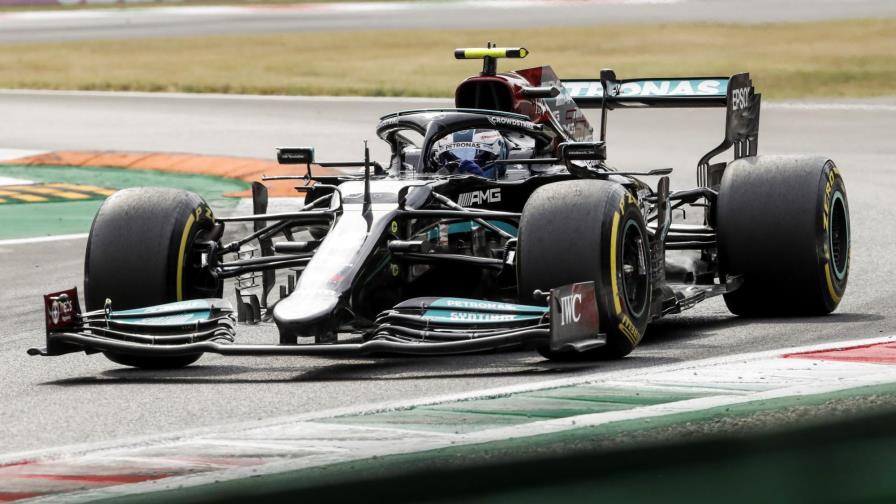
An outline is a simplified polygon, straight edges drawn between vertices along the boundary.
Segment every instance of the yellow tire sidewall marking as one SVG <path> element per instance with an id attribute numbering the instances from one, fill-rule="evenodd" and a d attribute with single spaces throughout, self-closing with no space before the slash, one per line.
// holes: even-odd
<path id="1" fill-rule="evenodd" d="M 836 303 L 840 302 L 842 296 L 837 293 L 832 277 L 832 270 L 833 266 L 830 247 L 830 237 L 828 236 L 830 232 L 830 213 L 835 194 L 834 185 L 839 175 L 839 170 L 833 166 L 826 176 L 826 182 L 824 194 L 822 221 L 825 241 L 823 249 L 825 262 L 824 271 L 827 288 L 832 300 Z"/>
<path id="2" fill-rule="evenodd" d="M 612 226 L 610 242 L 610 266 L 611 288 L 616 315 L 622 313 L 621 298 L 617 277 L 617 252 L 618 230 L 621 212 L 614 212 Z"/>
<path id="3" fill-rule="evenodd" d="M 630 193 L 626 192 L 626 196 L 621 199 L 618 207 L 618 211 L 614 213 L 611 229 L 610 246 L 610 265 L 611 287 L 615 311 L 616 315 L 621 319 L 617 327 L 622 334 L 630 341 L 632 345 L 637 345 L 641 338 L 641 334 L 629 316 L 623 312 L 622 305 L 622 298 L 619 288 L 619 283 L 617 277 L 618 268 L 617 263 L 619 230 L 621 218 L 624 214 L 625 204 L 627 199 L 632 203 L 636 203 L 633 197 Z"/>
<path id="4" fill-rule="evenodd" d="M 183 230 L 179 248 L 176 276 L 176 291 L 177 301 L 183 301 L 183 274 L 185 255 L 187 243 L 191 230 L 197 219 L 197 216 L 200 215 L 201 209 L 197 208 L 194 213 L 191 213 L 187 219 Z"/>

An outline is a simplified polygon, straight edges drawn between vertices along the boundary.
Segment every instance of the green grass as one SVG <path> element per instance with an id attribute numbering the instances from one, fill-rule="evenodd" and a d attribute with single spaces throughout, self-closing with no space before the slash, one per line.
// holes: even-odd
<path id="1" fill-rule="evenodd" d="M 245 190 L 249 185 L 242 181 L 201 175 L 166 173 L 153 171 L 87 167 L 29 166 L 5 165 L 0 167 L 0 176 L 24 179 L 41 182 L 63 182 L 94 185 L 111 189 L 140 186 L 174 187 L 196 192 L 201 195 L 216 209 L 234 207 L 239 199 L 226 197 L 222 194 Z M 103 197 L 87 201 L 65 201 L 42 203 L 0 203 L 0 239 L 20 238 L 61 234 L 87 233 L 95 215 L 103 201 Z"/>
<path id="2" fill-rule="evenodd" d="M 396 96 L 451 96 L 456 83 L 480 70 L 480 61 L 455 61 L 451 53 L 455 46 L 481 46 L 486 38 L 508 45 L 523 45 L 533 52 L 525 61 L 501 60 L 500 70 L 551 64 L 562 77 L 597 77 L 600 68 L 613 67 L 620 77 L 645 76 L 713 75 L 749 71 L 766 98 L 896 96 L 896 19 L 755 25 L 695 24 L 620 25 L 555 29 L 493 30 L 486 35 L 480 30 L 331 32 L 111 41 L 17 44 L 0 52 L 0 88 L 167 91 L 269 94 Z"/>

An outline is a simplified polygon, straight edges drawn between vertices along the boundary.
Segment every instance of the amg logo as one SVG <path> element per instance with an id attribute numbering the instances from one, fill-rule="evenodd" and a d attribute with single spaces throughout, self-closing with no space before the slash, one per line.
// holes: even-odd
<path id="1" fill-rule="evenodd" d="M 457 201 L 460 206 L 466 207 L 484 203 L 495 203 L 501 201 L 501 195 L 500 188 L 492 188 L 485 190 L 475 191 L 467 193 L 461 193 L 458 197 Z"/>
<path id="2" fill-rule="evenodd" d="M 749 95 L 750 87 L 743 87 L 745 88 L 732 89 L 732 110 L 737 111 L 746 108 L 749 104 Z"/>
<path id="3" fill-rule="evenodd" d="M 582 304 L 582 295 L 577 293 L 566 296 L 564 296 L 559 299 L 561 310 L 561 326 L 563 326 L 578 322 L 581 318 L 581 314 L 578 310 L 577 306 Z"/>

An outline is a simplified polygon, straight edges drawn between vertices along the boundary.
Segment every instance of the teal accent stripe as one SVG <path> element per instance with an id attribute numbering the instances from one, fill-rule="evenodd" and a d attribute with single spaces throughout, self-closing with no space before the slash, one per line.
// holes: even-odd
<path id="1" fill-rule="evenodd" d="M 446 297 L 435 300 L 429 307 L 433 309 L 462 310 L 467 310 L 483 312 L 508 313 L 522 313 L 535 314 L 540 316 L 546 314 L 548 310 L 548 307 L 514 304 L 491 301 L 459 298 Z"/>
<path id="2" fill-rule="evenodd" d="M 165 315 L 161 316 L 150 316 L 142 318 L 133 318 L 119 319 L 120 321 L 135 324 L 158 325 L 178 325 L 187 324 L 204 321 L 209 319 L 210 315 L 209 311 L 199 311 L 186 313 Z"/>

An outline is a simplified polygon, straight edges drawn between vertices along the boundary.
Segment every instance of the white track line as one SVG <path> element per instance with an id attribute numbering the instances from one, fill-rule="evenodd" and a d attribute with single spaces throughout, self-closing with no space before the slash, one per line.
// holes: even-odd
<path id="1" fill-rule="evenodd" d="M 81 233 L 79 234 L 72 234 L 62 235 L 46 236 L 27 238 L 0 240 L 0 246 L 16 245 L 38 243 L 61 241 L 83 239 L 88 237 L 88 233 Z"/>
<path id="2" fill-rule="evenodd" d="M 23 149 L 0 148 L 0 161 L 8 161 L 46 153 L 50 151 L 45 150 Z"/>
<path id="3" fill-rule="evenodd" d="M 31 185 L 35 183 L 30 180 L 21 179 L 8 177 L 0 177 L 0 189 L 4 186 L 8 186 L 15 185 L 13 186 L 27 185 Z"/>

